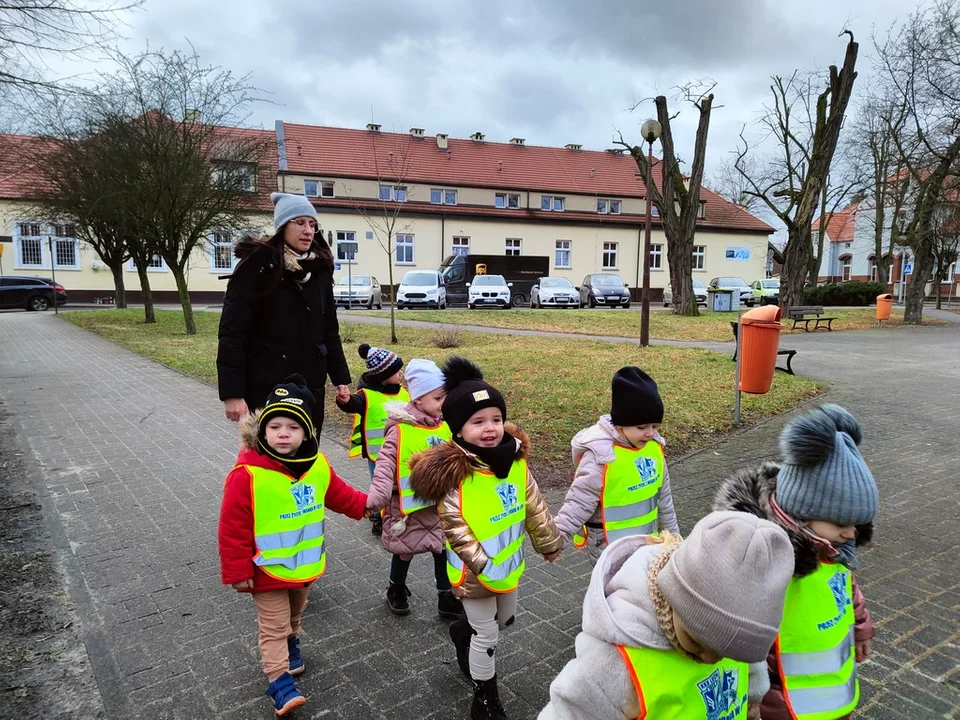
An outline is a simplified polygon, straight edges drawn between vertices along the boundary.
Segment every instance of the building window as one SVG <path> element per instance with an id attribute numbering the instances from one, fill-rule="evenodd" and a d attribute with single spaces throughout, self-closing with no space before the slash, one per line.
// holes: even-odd
<path id="1" fill-rule="evenodd" d="M 79 243 L 75 238 L 76 230 L 73 224 L 56 224 L 47 228 L 39 223 L 20 223 L 16 225 L 17 235 L 15 242 L 15 268 L 49 268 L 52 260 L 55 269 L 80 269 L 79 254 Z M 52 248 L 43 237 L 45 230 L 48 237 L 52 236 Z"/>
<path id="2" fill-rule="evenodd" d="M 456 236 L 452 238 L 452 255 L 468 255 L 470 248 L 470 238 L 465 236 Z"/>
<path id="3" fill-rule="evenodd" d="M 621 201 L 613 199 L 597 198 L 597 212 L 601 214 L 620 214 L 621 210 Z"/>
<path id="4" fill-rule="evenodd" d="M 611 199 L 610 201 L 609 210 L 610 214 L 621 214 L 621 200 Z"/>
<path id="5" fill-rule="evenodd" d="M 597 198 L 597 213 L 604 214 L 608 213 L 609 206 L 607 199 Z"/>
<path id="6" fill-rule="evenodd" d="M 845 255 L 840 258 L 841 266 L 841 280 L 845 282 L 850 280 L 851 276 L 851 261 L 852 259 L 850 255 Z"/>
<path id="7" fill-rule="evenodd" d="M 506 238 L 505 243 L 505 256 L 521 256 L 522 239 L 518 238 Z"/>
<path id="8" fill-rule="evenodd" d="M 555 244 L 555 268 L 571 268 L 571 240 L 557 240 Z"/>
<path id="9" fill-rule="evenodd" d="M 515 193 L 497 193 L 495 196 L 495 207 L 502 209 L 518 209 L 520 206 L 520 195 Z"/>
<path id="10" fill-rule="evenodd" d="M 18 226 L 20 236 L 33 237 L 39 237 L 41 234 L 41 225 L 38 223 L 20 223 Z"/>
<path id="11" fill-rule="evenodd" d="M 706 201 L 701 200 L 699 204 L 697 215 L 697 219 L 704 219 L 705 217 Z"/>
<path id="12" fill-rule="evenodd" d="M 167 267 L 160 254 L 153 254 L 148 261 L 147 266 L 147 272 L 167 272 Z M 136 265 L 131 258 L 127 263 L 127 270 L 131 272 L 136 272 L 137 270 Z"/>
<path id="13" fill-rule="evenodd" d="M 657 206 L 651 203 L 651 216 L 654 217 L 659 217 L 659 210 Z"/>
<path id="14" fill-rule="evenodd" d="M 389 201 L 391 198 L 392 190 L 391 186 L 387 185 L 379 185 L 379 200 L 384 201 Z"/>
<path id="15" fill-rule="evenodd" d="M 211 247 L 211 271 L 215 272 L 234 269 L 235 259 L 233 253 L 233 244 L 231 235 L 229 231 L 222 230 L 213 232 L 210 237 Z"/>
<path id="16" fill-rule="evenodd" d="M 878 280 L 877 273 L 876 260 L 874 255 L 870 255 L 868 259 L 868 276 L 869 280 L 875 282 Z"/>
<path id="17" fill-rule="evenodd" d="M 618 243 L 614 242 L 603 242 L 602 267 L 604 270 L 618 269 Z"/>
<path id="18" fill-rule="evenodd" d="M 565 208 L 565 197 L 559 196 L 555 196 L 543 195 L 541 199 L 541 209 L 545 211 L 551 211 L 562 212 Z"/>
<path id="19" fill-rule="evenodd" d="M 407 202 L 407 187 L 400 185 L 393 186 L 389 185 L 380 185 L 378 196 L 381 201 L 388 201 L 392 199 L 397 202 Z"/>
<path id="20" fill-rule="evenodd" d="M 705 258 L 706 246 L 700 246 L 694 245 L 692 253 L 692 270 L 705 270 Z"/>
<path id="21" fill-rule="evenodd" d="M 336 257 L 338 262 L 349 263 L 355 263 L 358 249 L 358 245 L 356 241 L 356 233 L 352 231 L 337 231 L 336 236 Z"/>
<path id="22" fill-rule="evenodd" d="M 414 234 L 398 233 L 396 236 L 396 260 L 397 264 L 401 264 L 410 265 L 414 264 Z"/>
<path id="23" fill-rule="evenodd" d="M 649 264 L 651 270 L 662 270 L 662 254 L 663 248 L 662 244 L 652 244 L 651 247 Z"/>
<path id="24" fill-rule="evenodd" d="M 330 198 L 334 197 L 334 183 L 331 181 L 326 181 L 306 180 L 304 183 L 304 195 L 308 197 L 325 197 Z"/>
<path id="25" fill-rule="evenodd" d="M 42 240 L 38 237 L 21 237 L 18 239 L 19 261 L 19 267 L 41 267 L 43 263 Z"/>
<path id="26" fill-rule="evenodd" d="M 251 164 L 242 164 L 237 167 L 237 179 L 240 189 L 247 192 L 256 192 L 256 167 Z"/>
<path id="27" fill-rule="evenodd" d="M 218 164 L 213 172 L 213 178 L 216 183 L 228 188 L 248 192 L 256 192 L 256 164 L 223 162 Z"/>
<path id="28" fill-rule="evenodd" d="M 435 188 L 430 189 L 430 200 L 431 204 L 457 205 L 457 191 L 454 190 Z"/>
<path id="29" fill-rule="evenodd" d="M 77 245 L 76 241 L 72 239 L 58 239 L 53 242 L 54 256 L 54 260 L 56 268 L 79 268 Z"/>

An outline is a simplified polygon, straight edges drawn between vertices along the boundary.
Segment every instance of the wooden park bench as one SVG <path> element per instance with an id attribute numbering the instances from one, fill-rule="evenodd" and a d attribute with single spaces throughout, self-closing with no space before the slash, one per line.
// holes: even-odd
<path id="1" fill-rule="evenodd" d="M 793 320 L 793 329 L 796 329 L 798 323 L 804 323 L 805 332 L 809 332 L 809 323 L 815 320 L 815 325 L 814 330 L 820 329 L 822 323 L 826 323 L 825 327 L 828 331 L 832 330 L 832 322 L 837 317 L 823 317 L 824 309 L 822 306 L 792 306 L 788 312 L 788 317 Z"/>
<path id="2" fill-rule="evenodd" d="M 779 350 L 777 355 L 786 357 L 786 368 L 782 368 L 778 366 L 775 369 L 788 374 L 794 375 L 791 364 L 793 357 L 799 352 L 795 350 Z M 730 322 L 734 339 L 735 343 L 737 339 L 738 326 L 738 322 Z M 732 360 L 736 362 L 737 356 L 737 348 L 735 344 Z"/>

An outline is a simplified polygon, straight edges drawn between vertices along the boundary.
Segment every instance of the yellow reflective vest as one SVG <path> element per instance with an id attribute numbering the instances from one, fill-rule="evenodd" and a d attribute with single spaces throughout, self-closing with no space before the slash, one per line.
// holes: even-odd
<path id="1" fill-rule="evenodd" d="M 815 572 L 802 578 L 793 578 L 787 588 L 783 619 L 776 649 L 785 699 L 793 718 L 800 720 L 832 720 L 846 716 L 856 708 L 859 698 L 854 636 L 855 615 L 851 572 L 841 564 L 821 563 Z"/>
<path id="2" fill-rule="evenodd" d="M 396 479 L 400 510 L 403 515 L 408 515 L 416 511 L 436 505 L 434 501 L 423 500 L 417 496 L 410 484 L 410 472 L 409 461 L 414 454 L 441 444 L 451 439 L 453 435 L 445 422 L 436 427 L 397 423 L 398 443 Z"/>
<path id="3" fill-rule="evenodd" d="M 291 482 L 291 477 L 279 471 L 253 466 L 245 466 L 251 476 L 251 491 L 256 551 L 253 561 L 265 573 L 277 579 L 298 583 L 314 580 L 323 574 L 326 563 L 324 521 L 325 496 L 330 483 L 331 471 L 325 456 L 321 452 L 312 466 L 301 479 Z"/>
<path id="4" fill-rule="evenodd" d="M 638 696 L 640 711 L 637 720 L 743 720 L 747 717 L 749 668 L 746 663 L 725 659 L 715 664 L 707 664 L 696 661 L 674 650 L 663 650 L 617 646 L 625 662 Z"/>
<path id="5" fill-rule="evenodd" d="M 516 459 L 513 464 L 507 478 L 500 480 L 492 472 L 476 469 L 460 483 L 459 493 L 462 516 L 488 557 L 487 565 L 476 578 L 484 587 L 495 593 L 507 593 L 516 589 L 525 568 L 523 548 L 526 514 L 526 499 L 527 465 L 524 460 Z M 446 547 L 448 576 L 452 585 L 459 586 L 464 582 L 466 574 L 464 563 L 447 542 Z"/>
<path id="6" fill-rule="evenodd" d="M 658 509 L 664 474 L 664 459 L 662 445 L 651 439 L 641 448 L 630 448 L 614 443 L 614 461 L 606 465 L 601 492 L 601 510 L 603 529 L 607 543 L 611 543 L 623 537 L 638 535 L 658 535 Z"/>
<path id="7" fill-rule="evenodd" d="M 388 395 L 369 388 L 363 388 L 358 391 L 364 394 L 365 402 L 365 413 L 355 415 L 348 456 L 352 459 L 362 455 L 375 462 L 383 443 L 385 427 L 388 416 L 386 404 L 390 402 L 397 402 L 408 403 L 410 399 L 408 392 L 403 388 L 395 395 Z"/>

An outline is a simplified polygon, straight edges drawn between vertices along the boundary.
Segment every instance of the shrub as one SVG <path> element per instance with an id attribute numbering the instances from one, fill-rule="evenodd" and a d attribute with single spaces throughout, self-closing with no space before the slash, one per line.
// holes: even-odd
<path id="1" fill-rule="evenodd" d="M 806 288 L 804 292 L 804 303 L 812 305 L 835 306 L 860 306 L 874 304 L 877 296 L 887 292 L 887 286 L 874 282 L 850 281 L 843 283 L 826 284 L 815 287 Z"/>
<path id="2" fill-rule="evenodd" d="M 435 331 L 430 339 L 431 344 L 436 347 L 442 349 L 447 349 L 460 347 L 463 343 L 463 338 L 459 328 L 442 328 Z"/>

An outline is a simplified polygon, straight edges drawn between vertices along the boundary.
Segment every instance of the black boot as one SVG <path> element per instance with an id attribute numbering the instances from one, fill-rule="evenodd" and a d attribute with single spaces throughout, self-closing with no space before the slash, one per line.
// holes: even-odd
<path id="1" fill-rule="evenodd" d="M 499 698 L 498 693 L 496 675 L 488 681 L 475 681 L 475 693 L 471 710 L 471 720 L 508 720 Z"/>
<path id="2" fill-rule="evenodd" d="M 438 592 L 438 613 L 440 618 L 447 619 L 457 619 L 464 616 L 465 612 L 461 601 L 453 595 L 451 591 L 446 591 Z"/>
<path id="3" fill-rule="evenodd" d="M 410 609 L 407 600 L 411 593 L 405 585 L 400 585 L 391 583 L 387 591 L 387 601 L 392 613 L 396 615 L 404 616 L 410 614 Z"/>
<path id="4" fill-rule="evenodd" d="M 378 513 L 371 516 L 372 526 L 371 531 L 373 535 L 378 537 L 382 536 L 383 526 L 382 516 Z"/>
<path id="5" fill-rule="evenodd" d="M 470 678 L 469 660 L 469 654 L 471 639 L 475 632 L 464 615 L 450 625 L 449 632 L 451 638 L 455 646 L 458 665 L 462 673 L 468 678 Z"/>

